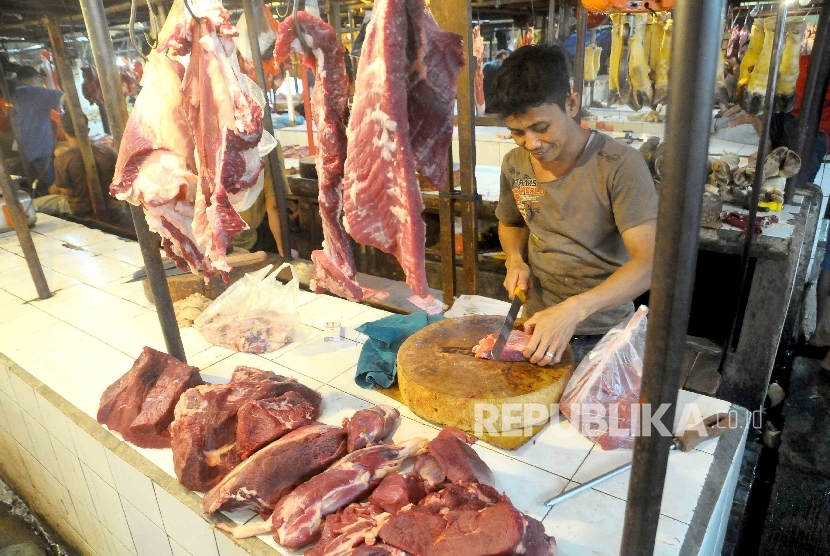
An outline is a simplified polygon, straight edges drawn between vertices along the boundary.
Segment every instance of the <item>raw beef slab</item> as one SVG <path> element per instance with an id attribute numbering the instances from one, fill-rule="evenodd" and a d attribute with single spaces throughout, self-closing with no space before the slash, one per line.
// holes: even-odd
<path id="1" fill-rule="evenodd" d="M 471 483 L 452 484 L 440 492 L 428 495 L 416 506 L 412 506 L 389 518 L 379 531 L 380 538 L 387 544 L 420 556 L 473 556 L 506 555 L 553 556 L 556 545 L 555 540 L 545 534 L 543 525 L 537 520 L 518 511 L 507 498 L 486 485 Z"/>
<path id="2" fill-rule="evenodd" d="M 434 439 L 429 442 L 429 453 L 434 457 L 447 479 L 453 482 L 480 482 L 491 486 L 495 484 L 495 480 L 492 471 L 474 450 L 469 446 L 477 441 L 476 437 L 467 434 L 462 430 L 452 427 L 445 427 Z"/>
<path id="3" fill-rule="evenodd" d="M 181 87 L 185 68 L 179 63 L 158 52 L 151 51 L 142 81 L 142 87 L 126 125 L 121 143 L 110 193 L 115 197 L 143 207 L 150 230 L 159 234 L 167 254 L 181 269 L 196 272 L 203 268 L 210 273 L 212 267 L 208 258 L 198 249 L 192 228 L 198 176 L 194 156 L 194 140 L 188 124 Z"/>
<path id="4" fill-rule="evenodd" d="M 323 470 L 346 454 L 346 433 L 341 427 L 316 424 L 300 428 L 272 443 L 235 468 L 217 485 L 206 494 L 203 503 L 204 513 L 210 513 L 220 510 L 230 511 L 246 507 L 268 515 L 281 498 L 302 483 Z"/>
<path id="5" fill-rule="evenodd" d="M 288 58 L 292 51 L 300 53 L 304 62 L 314 73 L 316 86 L 312 89 L 311 104 L 312 117 L 316 128 L 319 152 L 316 158 L 319 191 L 318 196 L 324 236 L 323 249 L 314 251 L 311 256 L 315 268 L 310 288 L 318 293 L 328 290 L 337 295 L 355 301 L 363 300 L 363 291 L 355 280 L 355 265 L 350 242 L 342 223 L 343 203 L 343 171 L 346 154 L 346 124 L 348 113 L 349 80 L 346 72 L 343 51 L 338 42 L 335 30 L 327 23 L 307 12 L 299 11 L 297 16 L 306 43 L 312 50 L 313 56 L 306 55 L 295 35 L 293 16 L 289 16 L 280 25 L 275 50 L 275 58 L 278 63 Z"/>
<path id="6" fill-rule="evenodd" d="M 508 338 L 501 355 L 499 361 L 527 361 L 528 359 L 524 357 L 523 352 L 530 340 L 532 336 L 519 330 L 512 330 Z M 483 359 L 493 359 L 492 350 L 498 337 L 498 333 L 493 333 L 480 340 L 478 344 L 472 348 L 476 358 Z"/>
<path id="7" fill-rule="evenodd" d="M 125 440 L 144 448 L 170 448 L 171 438 L 168 428 L 174 418 L 174 407 L 185 390 L 204 383 L 196 367 L 189 366 L 166 354 L 145 346 L 129 371 L 106 389 L 102 396 L 97 416 L 98 422 L 107 425 L 110 429 L 121 433 Z"/>
<path id="8" fill-rule="evenodd" d="M 406 474 L 397 473 L 386 477 L 370 495 L 369 501 L 378 506 L 388 513 L 393 515 L 409 504 L 418 504 L 427 494 L 423 478 L 417 473 L 411 472 Z"/>
<path id="9" fill-rule="evenodd" d="M 162 32 L 157 50 L 151 54 L 142 82 L 143 87 L 127 125 L 121 145 L 111 193 L 118 198 L 143 207 L 151 230 L 160 234 L 167 254 L 183 270 L 202 271 L 206 278 L 218 271 L 224 274 L 231 270 L 226 260 L 227 247 L 234 235 L 248 227 L 231 205 L 254 186 L 263 167 L 257 147 L 262 134 L 262 109 L 241 87 L 233 41 L 236 31 L 229 21 L 229 13 L 219 6 L 201 10 L 198 24 L 188 13 L 171 14 Z"/>
<path id="10" fill-rule="evenodd" d="M 366 409 L 357 411 L 352 417 L 343 420 L 343 427 L 348 431 L 348 453 L 379 443 L 391 434 L 400 422 L 400 413 L 394 408 L 382 404 Z"/>
<path id="11" fill-rule="evenodd" d="M 366 546 L 367 538 L 374 541 L 378 531 L 391 516 L 381 508 L 370 502 L 352 504 L 334 514 L 327 516 L 319 542 L 313 547 L 305 552 L 305 556 L 353 556 L 357 547 Z M 380 552 L 377 554 L 388 554 L 388 552 Z"/>
<path id="12" fill-rule="evenodd" d="M 297 392 L 318 409 L 321 402 L 320 394 L 290 378 L 248 367 L 238 366 L 234 372 L 230 384 L 203 385 L 189 390 L 183 394 L 175 408 L 175 419 L 170 427 L 175 472 L 180 483 L 191 490 L 198 492 L 207 492 L 222 480 L 241 460 L 236 450 L 237 412 L 246 401 L 278 397 L 289 391 Z"/>
<path id="13" fill-rule="evenodd" d="M 296 549 L 318 539 L 322 531 L 324 517 L 365 497 L 388 475 L 396 472 L 405 460 L 427 450 L 427 440 L 417 438 L 395 445 L 377 445 L 350 453 L 324 472 L 312 478 L 281 499 L 270 518 L 262 523 L 242 525 L 232 529 L 219 524 L 218 528 L 231 531 L 236 538 L 243 538 L 275 531 L 275 540 L 285 548 Z"/>
<path id="14" fill-rule="evenodd" d="M 423 0 L 376 0 L 368 27 L 355 82 L 355 95 L 348 131 L 348 144 L 344 180 L 344 223 L 347 231 L 359 243 L 375 247 L 396 257 L 404 270 L 409 287 L 422 298 L 429 294 L 424 265 L 425 225 L 421 215 L 424 210 L 416 170 L 441 190 L 446 182 L 448 150 L 452 139 L 454 101 L 458 74 L 464 63 L 461 36 L 440 30 Z"/>
<path id="15" fill-rule="evenodd" d="M 250 401 L 241 406 L 237 414 L 238 419 L 236 441 L 236 449 L 242 459 L 246 459 L 257 450 L 290 432 L 304 426 L 312 424 L 319 414 L 319 408 L 309 403 L 300 395 L 295 392 L 291 391 L 279 397 Z"/>

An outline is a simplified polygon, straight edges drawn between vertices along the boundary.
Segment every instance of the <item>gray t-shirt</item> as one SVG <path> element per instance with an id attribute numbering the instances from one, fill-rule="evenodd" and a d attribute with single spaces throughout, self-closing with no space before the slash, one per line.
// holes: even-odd
<path id="1" fill-rule="evenodd" d="M 502 161 L 500 198 L 495 216 L 502 222 L 511 225 L 527 225 L 530 230 L 528 252 L 532 278 L 532 286 L 525 309 L 526 316 L 596 287 L 631 258 L 620 235 L 626 230 L 656 219 L 658 204 L 657 192 L 645 161 L 638 151 L 603 134 L 595 132 L 577 164 L 561 178 L 548 182 L 540 182 L 536 179 L 529 152 L 520 146 L 509 152 Z M 576 327 L 575 334 L 602 334 L 633 315 L 633 303 L 629 302 L 615 308 L 590 316 Z"/>

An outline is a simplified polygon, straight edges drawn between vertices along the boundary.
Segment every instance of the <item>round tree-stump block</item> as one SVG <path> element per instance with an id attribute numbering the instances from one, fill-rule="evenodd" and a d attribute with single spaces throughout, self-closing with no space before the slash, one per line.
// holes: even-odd
<path id="1" fill-rule="evenodd" d="M 499 330 L 504 319 L 497 316 L 470 316 L 439 321 L 413 334 L 400 348 L 397 358 L 397 378 L 403 400 L 412 411 L 424 419 L 440 425 L 453 426 L 477 435 L 497 446 L 514 449 L 525 443 L 548 421 L 550 406 L 559 402 L 574 368 L 573 352 L 568 346 L 561 362 L 553 366 L 542 367 L 526 362 L 495 361 L 475 358 L 471 350 L 482 338 Z M 540 413 L 540 407 L 526 404 L 541 404 L 546 410 Z"/>

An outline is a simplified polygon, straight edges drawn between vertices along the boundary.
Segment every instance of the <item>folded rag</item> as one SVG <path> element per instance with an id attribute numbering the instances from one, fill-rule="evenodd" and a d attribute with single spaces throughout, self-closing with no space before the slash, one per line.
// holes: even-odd
<path id="1" fill-rule="evenodd" d="M 442 315 L 429 315 L 420 312 L 407 315 L 395 314 L 360 326 L 356 330 L 370 337 L 364 344 L 360 354 L 356 372 L 355 381 L 359 386 L 369 389 L 376 385 L 386 388 L 390 387 L 395 381 L 397 352 L 404 341 L 414 333 L 427 325 L 445 319 Z"/>

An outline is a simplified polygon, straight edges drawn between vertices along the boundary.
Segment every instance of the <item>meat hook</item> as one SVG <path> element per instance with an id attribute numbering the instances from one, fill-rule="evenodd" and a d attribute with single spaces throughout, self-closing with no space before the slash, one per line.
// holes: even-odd
<path id="1" fill-rule="evenodd" d="M 135 28 L 134 30 L 136 16 L 137 0 L 131 0 L 131 6 L 129 24 L 129 36 L 131 44 L 141 58 L 145 61 L 147 60 L 147 56 L 143 53 L 143 49 L 135 37 Z M 158 37 L 158 22 L 151 4 L 150 5 L 150 0 L 146 0 L 148 8 L 152 32 Z M 158 41 L 152 41 L 145 31 L 144 35 L 145 40 L 152 49 L 155 49 Z"/>
<path id="2" fill-rule="evenodd" d="M 195 21 L 199 21 L 199 19 L 195 14 L 191 8 L 187 0 L 182 0 L 184 4 L 185 7 Z"/>
<path id="3" fill-rule="evenodd" d="M 293 13 L 293 26 L 295 34 L 304 52 L 308 56 L 312 56 L 313 54 L 311 49 L 305 41 L 302 30 L 298 21 L 298 8 L 299 0 L 294 0 Z"/>

